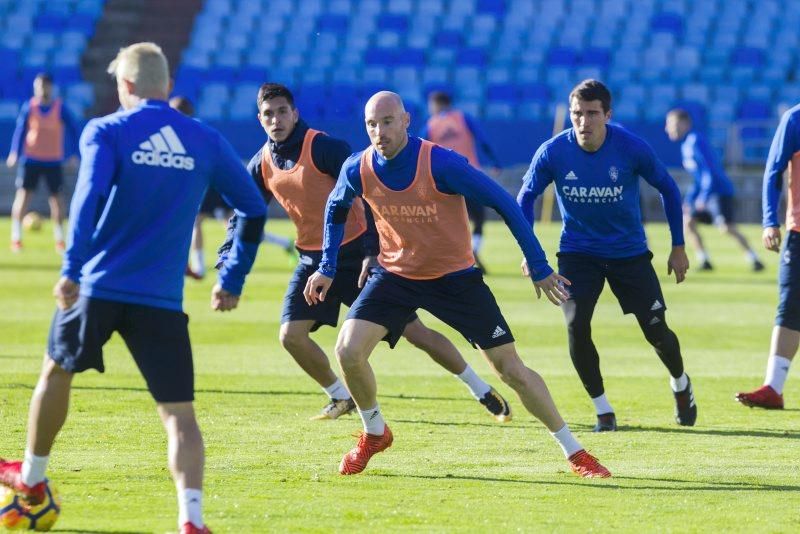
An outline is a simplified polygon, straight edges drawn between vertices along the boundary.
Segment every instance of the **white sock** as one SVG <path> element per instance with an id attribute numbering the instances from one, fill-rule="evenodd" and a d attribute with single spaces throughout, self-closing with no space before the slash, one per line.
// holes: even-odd
<path id="1" fill-rule="evenodd" d="M 778 394 L 782 394 L 785 382 L 787 378 L 791 361 L 789 359 L 779 355 L 773 355 L 769 357 L 765 381 L 764 384 L 773 388 Z"/>
<path id="2" fill-rule="evenodd" d="M 684 391 L 688 385 L 688 376 L 684 372 L 680 377 L 676 378 L 670 376 L 670 385 L 672 389 L 675 393 Z"/>
<path id="3" fill-rule="evenodd" d="M 53 232 L 54 240 L 57 242 L 63 242 L 64 240 L 63 228 L 61 223 L 55 223 L 53 226 Z"/>
<path id="4" fill-rule="evenodd" d="M 709 260 L 709 258 L 708 254 L 704 252 L 699 251 L 696 253 L 697 261 L 700 263 L 702 263 Z"/>
<path id="5" fill-rule="evenodd" d="M 11 227 L 11 241 L 21 241 L 22 237 L 22 226 L 21 221 L 12 218 Z"/>
<path id="6" fill-rule="evenodd" d="M 342 400 L 350 399 L 351 395 L 344 384 L 343 384 L 338 377 L 335 382 L 329 386 L 323 388 L 326 393 L 331 399 Z"/>
<path id="7" fill-rule="evenodd" d="M 565 455 L 568 458 L 577 452 L 583 449 L 583 448 L 575 438 L 566 424 L 561 429 L 554 433 L 550 434 L 556 439 Z"/>
<path id="8" fill-rule="evenodd" d="M 187 488 L 178 494 L 178 499 L 179 513 L 178 520 L 179 530 L 187 521 L 201 529 L 204 525 L 202 517 L 202 490 L 198 489 L 191 489 Z"/>
<path id="9" fill-rule="evenodd" d="M 490 391 L 491 387 L 477 375 L 471 367 L 472 366 L 467 365 L 465 370 L 460 374 L 454 375 L 466 385 L 475 399 L 480 400 Z"/>
<path id="10" fill-rule="evenodd" d="M 482 246 L 482 235 L 476 234 L 472 234 L 472 249 L 475 253 L 479 252 Z"/>
<path id="11" fill-rule="evenodd" d="M 204 252 L 201 248 L 193 251 L 192 260 L 192 270 L 196 273 L 200 275 L 205 275 L 205 269 Z"/>
<path id="12" fill-rule="evenodd" d="M 748 258 L 751 263 L 755 263 L 759 261 L 759 259 L 756 253 L 751 249 L 749 249 L 746 253 L 747 258 Z"/>
<path id="13" fill-rule="evenodd" d="M 21 478 L 23 483 L 30 487 L 34 486 L 45 479 L 45 474 L 47 466 L 49 460 L 49 456 L 37 456 L 26 449 L 22 466 Z"/>
<path id="14" fill-rule="evenodd" d="M 591 399 L 595 407 L 597 415 L 601 415 L 615 412 L 612 407 L 608 401 L 605 392 L 599 396 Z"/>
<path id="15" fill-rule="evenodd" d="M 364 410 L 358 410 L 363 422 L 365 432 L 374 435 L 383 435 L 385 428 L 385 422 L 383 418 L 378 405 L 376 403 L 376 406 L 370 409 Z"/>

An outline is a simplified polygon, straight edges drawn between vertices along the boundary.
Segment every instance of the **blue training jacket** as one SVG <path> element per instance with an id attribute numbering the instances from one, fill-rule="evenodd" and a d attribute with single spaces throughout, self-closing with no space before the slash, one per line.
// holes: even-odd
<path id="1" fill-rule="evenodd" d="M 219 273 L 219 282 L 225 290 L 238 295 L 254 261 L 266 216 L 266 207 L 244 166 L 230 144 L 215 130 L 170 108 L 166 101 L 146 100 L 139 107 L 90 120 L 80 138 L 81 166 L 70 210 L 71 226 L 61 274 L 81 284 L 81 295 L 92 297 L 177 310 L 182 310 L 184 274 L 191 238 L 193 223 L 207 188 L 212 185 L 246 222 L 239 228 L 232 252 Z"/>
<path id="2" fill-rule="evenodd" d="M 533 225 L 533 207 L 535 199 L 542 193 L 550 182 L 554 182 L 556 194 L 563 221 L 560 245 L 560 252 L 577 252 L 605 258 L 625 258 L 645 253 L 648 249 L 644 230 L 641 219 L 639 181 L 640 176 L 660 192 L 671 232 L 673 246 L 684 245 L 682 221 L 681 195 L 677 185 L 646 142 L 618 125 L 607 124 L 607 135 L 602 146 L 595 152 L 587 152 L 579 146 L 572 128 L 566 130 L 543 144 L 537 151 L 525 176 L 517 200 L 529 222 Z"/>

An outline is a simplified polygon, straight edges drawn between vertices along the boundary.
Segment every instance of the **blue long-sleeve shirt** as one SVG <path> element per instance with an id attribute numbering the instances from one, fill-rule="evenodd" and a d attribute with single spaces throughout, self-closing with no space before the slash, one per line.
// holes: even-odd
<path id="1" fill-rule="evenodd" d="M 54 161 L 43 161 L 28 157 L 24 154 L 23 147 L 23 140 L 27 134 L 28 122 L 28 118 L 30 114 L 30 101 L 25 101 L 22 105 L 16 121 L 15 129 L 12 135 L 11 145 L 9 153 L 17 155 L 19 164 L 32 163 L 44 166 L 56 166 L 61 164 L 64 160 Z M 78 146 L 79 134 L 77 123 L 74 117 L 67 107 L 62 102 L 61 109 L 61 119 L 65 126 L 64 135 L 64 156 L 68 157 L 74 154 L 78 154 L 79 148 Z M 51 105 L 40 105 L 41 112 L 46 114 L 51 110 Z"/>
<path id="2" fill-rule="evenodd" d="M 692 130 L 686 135 L 681 143 L 682 162 L 684 169 L 692 175 L 694 180 L 685 197 L 685 202 L 691 206 L 698 201 L 706 204 L 712 195 L 733 196 L 735 192 L 733 184 L 725 172 L 717 156 L 705 137 L 697 131 Z"/>
<path id="3" fill-rule="evenodd" d="M 81 294 L 92 297 L 178 310 L 182 309 L 184 272 L 190 244 L 193 223 L 206 190 L 211 184 L 246 222 L 240 227 L 233 250 L 219 274 L 219 282 L 225 290 L 238 295 L 255 258 L 266 214 L 265 206 L 244 167 L 232 147 L 217 131 L 170 108 L 166 101 L 148 100 L 138 107 L 92 120 L 86 126 L 80 140 L 81 164 L 71 207 L 71 223 L 68 246 L 63 260 L 62 275 L 81 284 Z"/>
<path id="4" fill-rule="evenodd" d="M 514 200 L 503 188 L 485 174 L 471 166 L 464 157 L 451 150 L 435 145 L 431 152 L 431 170 L 437 190 L 446 194 L 458 194 L 494 209 L 502 216 L 520 246 L 533 274 L 533 280 L 541 280 L 554 272 L 547 262 L 545 254 Z M 324 276 L 334 277 L 336 270 L 337 253 L 343 239 L 346 216 L 355 197 L 363 195 L 360 168 L 361 151 L 350 156 L 343 166 L 336 185 L 328 199 L 326 210 L 323 255 L 319 270 Z M 377 151 L 373 151 L 373 167 L 378 178 L 390 189 L 400 191 L 410 186 L 416 174 L 418 157 L 422 141 L 418 137 L 409 137 L 408 144 L 391 160 L 384 159 Z"/>
<path id="5" fill-rule="evenodd" d="M 349 144 L 345 141 L 324 134 L 315 136 L 311 146 L 311 155 L 313 163 L 319 171 L 335 179 L 339 176 L 342 166 L 352 152 Z M 267 141 L 273 162 L 281 170 L 291 170 L 296 164 L 302 151 L 304 138 L 309 128 L 305 121 L 299 120 L 290 136 L 282 142 L 277 142 L 268 137 Z M 261 193 L 267 205 L 274 195 L 265 186 L 262 172 L 263 146 L 252 157 L 247 165 L 248 172 Z M 376 256 L 379 250 L 377 233 L 373 217 L 369 208 L 365 204 L 365 214 L 367 221 L 367 230 L 363 235 L 362 242 L 365 255 Z M 238 221 L 235 214 L 229 222 L 225 240 L 218 250 L 219 259 L 224 261 L 232 244 Z"/>
<path id="6" fill-rule="evenodd" d="M 500 161 L 477 122 L 471 115 L 462 112 L 466 125 L 473 137 L 476 146 L 490 162 L 494 167 L 501 168 Z M 420 138 L 429 139 L 429 127 L 426 120 L 418 135 Z M 441 113 L 445 113 L 450 110 L 446 110 Z"/>
<path id="7" fill-rule="evenodd" d="M 763 227 L 779 227 L 778 209 L 782 190 L 782 176 L 792 158 L 800 149 L 800 105 L 796 105 L 784 113 L 772 141 L 764 172 L 762 196 L 762 221 Z M 789 206 L 789 211 L 793 214 L 797 206 Z M 792 179 L 791 184 L 796 187 L 797 179 Z M 789 199 L 795 199 L 797 195 L 791 195 Z"/>
<path id="8" fill-rule="evenodd" d="M 533 207 L 535 200 L 545 189 L 550 182 L 554 182 L 558 203 L 563 219 L 560 247 L 561 252 L 578 252 L 606 258 L 621 258 L 634 256 L 647 252 L 647 246 L 639 202 L 639 175 L 660 192 L 671 232 L 673 246 L 684 245 L 680 191 L 672 178 L 646 142 L 620 126 L 608 124 L 606 140 L 597 152 L 584 151 L 579 145 L 572 128 L 568 129 L 546 142 L 537 150 L 525 175 L 517 200 L 529 222 L 533 225 Z"/>

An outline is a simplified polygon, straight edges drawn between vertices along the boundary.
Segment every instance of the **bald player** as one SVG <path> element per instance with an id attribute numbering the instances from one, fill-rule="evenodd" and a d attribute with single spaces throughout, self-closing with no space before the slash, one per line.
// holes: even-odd
<path id="1" fill-rule="evenodd" d="M 484 355 L 505 383 L 515 390 L 527 410 L 545 424 L 564 452 L 573 471 L 584 477 L 607 477 L 611 474 L 577 442 L 559 413 L 542 378 L 524 365 L 517 353 L 510 329 L 475 263 L 472 251 L 465 196 L 497 209 L 513 233 L 530 265 L 537 296 L 543 292 L 556 305 L 568 298 L 564 286 L 570 283 L 551 269 L 540 246 L 514 199 L 490 178 L 473 167 L 462 156 L 406 133 L 411 119 L 398 95 L 384 90 L 372 96 L 365 107 L 365 124 L 372 146 L 347 158 L 326 206 L 323 256 L 318 270 L 308 280 L 304 294 L 310 305 L 325 302 L 337 270 L 337 253 L 342 242 L 348 211 L 358 196 L 372 208 L 381 242 L 379 263 L 349 313 L 338 337 L 336 353 L 347 385 L 357 405 L 364 429 L 355 447 L 343 457 L 339 469 L 342 475 L 361 473 L 373 455 L 390 447 L 394 438 L 378 406 L 376 380 L 368 358 L 381 339 L 393 346 L 402 332 L 407 316 L 421 307 L 458 331 Z"/>

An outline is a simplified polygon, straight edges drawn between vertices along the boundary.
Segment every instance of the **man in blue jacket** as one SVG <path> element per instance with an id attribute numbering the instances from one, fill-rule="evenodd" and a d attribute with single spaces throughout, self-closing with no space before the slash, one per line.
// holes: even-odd
<path id="1" fill-rule="evenodd" d="M 681 143 L 682 162 L 684 169 L 692 175 L 694 180 L 684 199 L 684 228 L 695 249 L 701 270 L 709 270 L 713 268 L 707 251 L 697 228 L 698 223 L 715 223 L 720 231 L 732 237 L 745 253 L 753 271 L 763 271 L 764 266 L 745 238 L 738 229 L 735 223 L 735 189 L 706 138 L 694 128 L 692 118 L 686 110 L 677 108 L 667 113 L 665 129 L 671 141 Z"/>
<path id="2" fill-rule="evenodd" d="M 218 132 L 168 107 L 169 75 L 166 58 L 157 44 L 137 43 L 121 50 L 108 69 L 116 77 L 122 111 L 88 122 L 80 141 L 82 162 L 71 208 L 70 239 L 54 294 L 58 307 L 53 318 L 44 366 L 31 402 L 25 458 L 23 462 L 0 461 L 0 481 L 33 505 L 44 498 L 46 466 L 54 439 L 65 421 L 73 375 L 91 368 L 104 372 L 102 348 L 114 331 L 121 334 L 147 383 L 169 438 L 169 464 L 178 492 L 180 533 L 206 533 L 201 511 L 204 452 L 202 438 L 193 412 L 194 378 L 187 317 L 182 310 L 183 277 L 195 215 L 209 185 L 217 189 L 243 220 L 211 296 L 212 309 L 225 312 L 237 306 L 246 276 L 254 261 L 266 215 L 265 205 L 233 148 Z"/>

